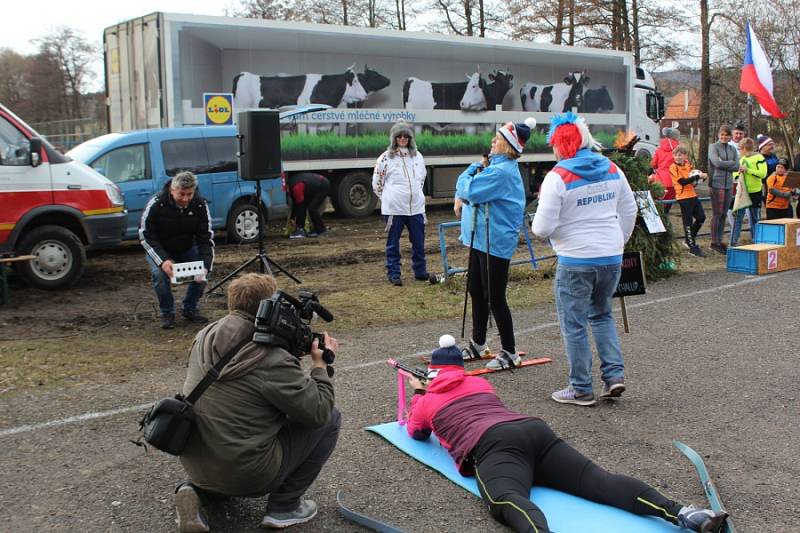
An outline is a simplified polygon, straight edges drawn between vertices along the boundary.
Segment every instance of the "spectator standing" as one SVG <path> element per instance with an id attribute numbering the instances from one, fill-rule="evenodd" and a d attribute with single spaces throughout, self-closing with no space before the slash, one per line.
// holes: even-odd
<path id="1" fill-rule="evenodd" d="M 732 130 L 729 125 L 722 125 L 718 132 L 718 142 L 709 146 L 708 154 L 711 198 L 712 208 L 711 233 L 711 248 L 719 253 L 724 254 L 728 251 L 723 241 L 724 237 L 726 214 L 732 200 L 733 172 L 738 170 L 738 150 L 730 145 Z"/>
<path id="2" fill-rule="evenodd" d="M 612 297 L 619 282 L 624 246 L 634 230 L 637 213 L 636 201 L 624 173 L 606 157 L 592 150 L 595 142 L 584 120 L 572 113 L 552 117 L 548 140 L 559 163 L 545 176 L 541 189 L 538 208 L 531 228 L 538 237 L 549 238 L 558 259 L 554 290 L 562 337 L 569 364 L 569 384 L 567 388 L 554 392 L 551 397 L 555 402 L 586 406 L 596 404 L 592 386 L 592 352 L 589 345 L 588 328 L 590 324 L 601 363 L 601 374 L 604 382 L 601 398 L 619 397 L 625 389 L 623 359 L 612 311 Z"/>
<path id="3" fill-rule="evenodd" d="M 140 224 L 139 237 L 146 254 L 146 259 L 150 267 L 153 287 L 159 303 L 162 329 L 170 329 L 175 327 L 175 306 L 171 283 L 174 264 L 202 260 L 206 271 L 189 284 L 183 302 L 182 316 L 191 323 L 204 323 L 209 320 L 198 312 L 198 303 L 206 284 L 207 274 L 211 271 L 214 259 L 214 245 L 210 211 L 206 200 L 197 193 L 198 182 L 195 175 L 188 171 L 179 173 L 164 185 L 163 190 L 151 198 L 144 208 Z"/>
<path id="4" fill-rule="evenodd" d="M 676 198 L 680 207 L 686 245 L 689 249 L 689 254 L 702 258 L 704 254 L 696 242 L 696 237 L 705 220 L 705 213 L 696 193 L 695 184 L 707 176 L 701 172 L 694 170 L 688 159 L 688 148 L 682 144 L 673 149 L 674 164 L 670 166 L 670 174 L 676 193 Z"/>
<path id="5" fill-rule="evenodd" d="M 307 172 L 300 172 L 290 175 L 287 186 L 292 203 L 292 216 L 295 222 L 295 229 L 288 237 L 295 239 L 306 237 L 317 237 L 326 233 L 327 229 L 322 219 L 321 210 L 330 189 L 330 184 L 327 178 L 319 174 Z M 311 219 L 312 229 L 309 233 L 305 232 L 306 215 Z"/>
<path id="6" fill-rule="evenodd" d="M 736 151 L 738 162 L 740 155 L 739 148 L 739 144 L 745 137 L 746 133 L 745 126 L 740 122 L 738 122 L 733 126 L 732 137 L 729 143 Z M 734 223 L 733 206 L 734 199 L 737 191 L 737 182 L 738 170 L 733 173 L 733 178 L 734 182 L 732 188 L 732 195 L 726 215 L 729 226 L 732 228 Z M 745 214 L 749 220 L 749 215 Z"/>
<path id="7" fill-rule="evenodd" d="M 743 223 L 745 212 L 749 213 L 751 238 L 755 235 L 755 226 L 760 218 L 760 209 L 762 201 L 762 183 L 767 174 L 767 165 L 762 154 L 755 151 L 755 140 L 745 137 L 739 145 L 740 156 L 737 183 L 739 187 L 745 187 L 745 191 L 749 196 L 751 203 L 750 207 L 740 209 L 734 212 L 734 222 L 731 234 L 730 246 L 737 246 Z"/>
<path id="8" fill-rule="evenodd" d="M 502 351 L 487 364 L 487 368 L 498 369 L 520 365 L 521 357 L 516 350 L 512 316 L 506 298 L 506 291 L 511 258 L 519 243 L 519 231 L 524 218 L 525 192 L 517 160 L 521 155 L 535 123 L 535 119 L 529 118 L 523 123 L 507 123 L 499 129 L 492 141 L 490 154 L 481 161 L 471 164 L 458 178 L 454 203 L 455 215 L 461 217 L 461 242 L 471 248 L 469 259 L 468 291 L 472 302 L 472 336 L 463 352 L 464 359 L 476 359 L 489 350 L 486 336 L 490 307 L 500 335 Z"/>
<path id="9" fill-rule="evenodd" d="M 779 159 L 776 165 L 775 173 L 771 174 L 766 180 L 767 196 L 766 202 L 767 220 L 771 220 L 783 218 L 793 218 L 791 204 L 792 190 L 784 185 L 786 178 L 789 164 L 787 159 Z"/>
<path id="10" fill-rule="evenodd" d="M 390 144 L 377 160 L 372 179 L 373 192 L 381 199 L 381 212 L 384 218 L 387 237 L 385 252 L 388 281 L 396 286 L 402 286 L 400 243 L 403 228 L 406 227 L 412 247 L 412 267 L 415 279 L 419 281 L 428 281 L 430 276 L 427 270 L 424 246 L 426 225 L 424 184 L 426 176 L 426 168 L 423 156 L 417 149 L 413 129 L 407 122 L 401 120 L 394 124 L 389 132 Z"/>
<path id="11" fill-rule="evenodd" d="M 775 169 L 779 159 L 775 152 L 776 148 L 775 141 L 766 135 L 758 135 L 757 138 L 758 150 L 764 158 L 767 166 L 767 175 L 769 176 L 775 173 Z"/>
<path id="12" fill-rule="evenodd" d="M 665 187 L 665 194 L 662 200 L 666 201 L 675 199 L 675 191 L 669 171 L 670 166 L 674 163 L 672 152 L 679 143 L 680 131 L 674 128 L 662 128 L 662 140 L 652 159 L 651 164 L 655 175 L 650 177 L 650 181 L 657 180 Z M 668 214 L 672 206 L 671 202 L 663 205 L 664 214 Z"/>

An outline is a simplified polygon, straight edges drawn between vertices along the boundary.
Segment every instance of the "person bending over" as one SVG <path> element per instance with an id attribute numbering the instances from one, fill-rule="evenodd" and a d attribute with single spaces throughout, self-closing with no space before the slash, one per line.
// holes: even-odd
<path id="1" fill-rule="evenodd" d="M 318 174 L 307 172 L 301 172 L 290 175 L 287 186 L 292 202 L 292 215 L 296 227 L 289 237 L 295 239 L 306 237 L 317 237 L 323 235 L 327 230 L 322 218 L 321 212 L 322 206 L 330 190 L 330 184 L 327 178 Z M 312 223 L 312 231 L 305 233 L 305 223 L 307 213 Z"/>
<path id="2" fill-rule="evenodd" d="M 209 325 L 198 333 L 191 349 L 183 394 L 188 395 L 212 367 L 230 350 L 238 350 L 218 378 L 195 403 L 196 429 L 180 459 L 189 479 L 176 488 L 175 503 L 181 532 L 205 532 L 210 530 L 200 506 L 201 501 L 221 496 L 258 497 L 270 494 L 261 527 L 282 528 L 310 521 L 317 514 L 317 503 L 302 497 L 319 473 L 336 445 L 340 426 L 340 414 L 334 406 L 334 389 L 316 339 L 312 342 L 310 374 L 304 373 L 298 359 L 281 348 L 253 342 L 254 318 L 261 301 L 271 297 L 277 288 L 273 276 L 248 274 L 231 282 L 228 288 L 228 315 Z M 325 333 L 324 338 L 325 347 L 335 352 L 339 343 Z"/>
<path id="3" fill-rule="evenodd" d="M 174 264 L 202 260 L 206 271 L 189 284 L 183 302 L 182 316 L 190 322 L 205 323 L 209 320 L 198 312 L 198 303 L 206 284 L 207 274 L 211 271 L 214 260 L 214 245 L 210 211 L 206 200 L 197 193 L 198 183 L 195 175 L 187 171 L 179 173 L 164 185 L 163 190 L 151 198 L 144 208 L 140 224 L 139 239 L 146 252 L 146 258 L 151 270 L 152 284 L 158 300 L 161 317 L 161 327 L 165 329 L 175 328 L 175 310 L 170 277 L 172 277 Z"/>
<path id="4" fill-rule="evenodd" d="M 544 420 L 510 411 L 496 394 L 491 384 L 482 378 L 465 375 L 461 355 L 452 336 L 444 335 L 440 340 L 440 348 L 432 353 L 430 369 L 438 372 L 426 386 L 413 376 L 408 381 L 415 392 L 407 418 L 407 433 L 416 440 L 427 440 L 433 430 L 464 476 L 475 475 L 481 496 L 487 502 L 492 517 L 518 532 L 531 533 L 550 533 L 547 520 L 540 508 L 528 498 L 533 485 L 547 487 L 636 514 L 654 516 L 694 531 L 718 533 L 722 531 L 728 514 L 684 505 L 668 498 L 649 485 L 635 478 L 611 473 L 595 464 L 557 436 Z"/>
<path id="5" fill-rule="evenodd" d="M 489 351 L 486 336 L 490 308 L 496 322 L 503 350 L 487 364 L 487 368 L 499 369 L 521 365 L 521 357 L 516 350 L 512 316 L 506 298 L 506 292 L 511 258 L 518 245 L 520 228 L 523 221 L 526 201 L 525 192 L 517 161 L 536 123 L 534 119 L 529 118 L 523 123 L 503 125 L 492 140 L 490 154 L 482 161 L 471 164 L 458 178 L 453 211 L 461 218 L 461 242 L 470 248 L 467 283 L 472 305 L 472 336 L 463 351 L 464 359 L 477 359 Z"/>

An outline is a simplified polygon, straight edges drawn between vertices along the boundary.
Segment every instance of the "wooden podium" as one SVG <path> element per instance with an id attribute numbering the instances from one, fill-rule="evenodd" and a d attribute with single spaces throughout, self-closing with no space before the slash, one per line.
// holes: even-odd
<path id="1" fill-rule="evenodd" d="M 800 219 L 784 218 L 783 219 L 765 220 L 757 223 L 755 235 L 755 243 L 728 249 L 727 258 L 727 271 L 763 275 L 793 269 L 800 268 Z"/>

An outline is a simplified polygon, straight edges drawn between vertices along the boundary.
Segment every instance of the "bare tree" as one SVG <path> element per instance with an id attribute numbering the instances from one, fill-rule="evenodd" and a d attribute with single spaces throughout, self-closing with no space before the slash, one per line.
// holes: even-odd
<path id="1" fill-rule="evenodd" d="M 700 0 L 701 53 L 701 82 L 699 116 L 698 162 L 701 169 L 708 169 L 708 155 L 710 119 L 709 109 L 710 109 L 711 90 L 710 75 L 710 52 L 709 31 L 710 29 L 708 0 Z"/>
<path id="2" fill-rule="evenodd" d="M 86 88 L 87 83 L 93 79 L 94 75 L 90 68 L 90 64 L 96 58 L 97 47 L 85 39 L 80 32 L 68 27 L 63 26 L 55 29 L 49 34 L 33 41 L 38 45 L 41 55 L 46 55 L 54 60 L 63 79 L 63 97 L 66 114 L 69 118 L 81 118 L 81 96 Z"/>

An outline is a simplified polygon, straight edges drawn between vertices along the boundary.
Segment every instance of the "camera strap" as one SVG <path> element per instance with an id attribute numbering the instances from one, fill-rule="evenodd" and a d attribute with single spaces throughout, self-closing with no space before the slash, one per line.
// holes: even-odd
<path id="1" fill-rule="evenodd" d="M 230 361 L 243 347 L 253 340 L 248 337 L 241 341 L 224 355 L 208 372 L 185 399 L 187 403 L 194 404 L 210 385 L 216 381 L 223 369 Z"/>

